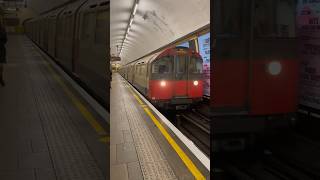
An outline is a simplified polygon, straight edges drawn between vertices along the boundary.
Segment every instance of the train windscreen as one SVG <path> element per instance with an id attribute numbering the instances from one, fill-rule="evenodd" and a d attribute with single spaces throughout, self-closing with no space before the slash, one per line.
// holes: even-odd
<path id="1" fill-rule="evenodd" d="M 171 56 L 166 56 L 168 57 L 163 57 L 155 62 L 153 64 L 152 69 L 152 73 L 155 74 L 168 74 L 172 73 L 173 67 L 173 57 Z"/>
<path id="2" fill-rule="evenodd" d="M 295 12 L 294 14 L 296 8 L 295 4 L 295 0 L 259 0 L 255 1 L 254 12 L 255 16 L 254 21 L 254 34 L 256 38 L 295 38 Z"/>
<path id="3" fill-rule="evenodd" d="M 188 71 L 189 73 L 194 74 L 201 74 L 203 70 L 203 67 L 201 58 L 196 57 L 192 56 L 191 55 L 188 67 L 189 68 Z"/>

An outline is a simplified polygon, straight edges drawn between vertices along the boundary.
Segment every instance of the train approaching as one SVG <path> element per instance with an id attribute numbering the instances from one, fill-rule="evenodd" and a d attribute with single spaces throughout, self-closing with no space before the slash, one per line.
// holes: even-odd
<path id="1" fill-rule="evenodd" d="M 217 149 L 223 146 L 245 145 L 244 139 L 250 139 L 258 134 L 264 136 L 270 133 L 282 132 L 285 129 L 290 128 L 294 120 L 298 102 L 298 91 L 299 65 L 295 19 L 295 15 L 296 5 L 294 0 L 242 0 L 238 1 L 226 0 L 216 0 L 214 3 L 214 30 L 213 65 L 212 78 L 211 102 L 213 118 L 212 124 L 214 141 L 213 147 Z M 229 143 L 216 140 L 220 138 L 227 139 L 231 136 Z"/>
<path id="2" fill-rule="evenodd" d="M 75 79 L 108 110 L 109 106 L 110 76 L 109 69 L 109 24 L 110 0 L 79 0 L 66 4 L 44 13 L 37 17 L 29 20 L 24 23 L 26 34 L 32 40 L 44 51 L 49 55 L 67 72 Z"/>
<path id="3" fill-rule="evenodd" d="M 202 64 L 203 62 L 201 56 L 193 50 L 183 47 L 173 47 L 150 55 L 125 65 L 121 68 L 120 73 L 122 76 L 136 88 L 154 104 L 159 107 L 165 109 L 185 109 L 196 103 L 201 101 L 203 95 Z"/>

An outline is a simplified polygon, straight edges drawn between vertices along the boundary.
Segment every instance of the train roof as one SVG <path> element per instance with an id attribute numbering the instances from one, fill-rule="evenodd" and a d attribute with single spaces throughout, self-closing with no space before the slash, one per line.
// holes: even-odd
<path id="1" fill-rule="evenodd" d="M 59 17 L 64 16 L 68 16 L 72 15 L 77 12 L 77 9 L 84 5 L 88 0 L 79 0 L 81 1 L 72 2 L 74 3 L 67 4 L 60 14 Z"/>
<path id="2" fill-rule="evenodd" d="M 90 0 L 81 7 L 80 12 L 95 11 L 98 9 L 105 9 L 110 7 L 110 0 Z"/>
<path id="3" fill-rule="evenodd" d="M 144 64 L 153 62 L 156 59 L 164 56 L 171 55 L 175 55 L 179 53 L 185 53 L 189 55 L 194 55 L 198 57 L 201 57 L 199 53 L 190 48 L 186 47 L 178 46 L 177 47 L 173 47 L 169 48 L 166 49 L 155 53 L 144 57 L 137 60 L 129 63 L 124 66 L 136 64 Z"/>

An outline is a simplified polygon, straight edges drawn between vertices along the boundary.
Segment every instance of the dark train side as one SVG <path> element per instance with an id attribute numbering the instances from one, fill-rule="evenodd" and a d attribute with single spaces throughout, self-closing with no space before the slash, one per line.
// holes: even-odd
<path id="1" fill-rule="evenodd" d="M 80 0 L 73 3 L 68 4 L 43 14 L 36 18 L 29 20 L 24 24 L 27 36 L 33 40 L 37 45 L 54 59 L 67 72 L 80 82 L 80 84 L 108 109 L 109 109 L 110 74 L 109 69 L 110 64 L 109 57 L 109 29 L 110 4 L 109 0 Z"/>

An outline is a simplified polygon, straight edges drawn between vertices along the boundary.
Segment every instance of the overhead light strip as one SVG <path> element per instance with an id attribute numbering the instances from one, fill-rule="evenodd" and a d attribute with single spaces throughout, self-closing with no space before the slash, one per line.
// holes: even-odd
<path id="1" fill-rule="evenodd" d="M 139 0 L 135 0 L 135 4 L 132 12 L 130 15 L 130 19 L 125 33 L 124 38 L 121 44 L 120 53 L 119 51 L 119 56 L 121 56 L 123 48 L 123 46 L 125 41 L 128 37 L 128 33 L 130 32 L 132 23 L 133 23 L 134 17 L 137 11 Z"/>

